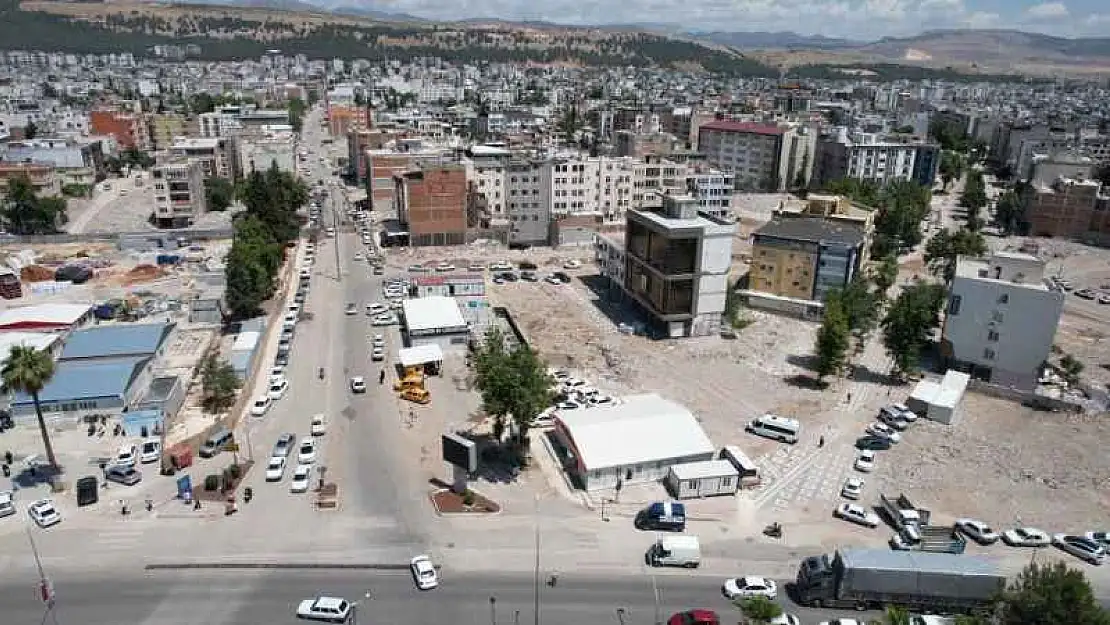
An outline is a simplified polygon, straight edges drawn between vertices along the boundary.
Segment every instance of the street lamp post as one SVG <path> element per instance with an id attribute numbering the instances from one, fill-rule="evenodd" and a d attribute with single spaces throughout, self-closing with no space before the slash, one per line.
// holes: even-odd
<path id="1" fill-rule="evenodd" d="M 491 625 L 496 625 L 496 599 L 494 596 L 490 596 L 489 598 L 491 621 Z"/>
<path id="2" fill-rule="evenodd" d="M 621 607 L 616 609 L 616 612 L 618 619 L 620 625 L 625 625 L 625 617 L 627 612 L 625 608 Z"/>
<path id="3" fill-rule="evenodd" d="M 534 574 L 534 625 L 540 625 L 540 529 L 539 522 L 540 518 L 539 501 L 538 493 L 535 497 L 535 510 L 534 533 L 535 551 Z"/>

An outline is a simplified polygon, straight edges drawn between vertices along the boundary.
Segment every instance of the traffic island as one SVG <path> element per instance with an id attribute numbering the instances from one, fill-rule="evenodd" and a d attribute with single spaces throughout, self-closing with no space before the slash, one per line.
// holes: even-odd
<path id="1" fill-rule="evenodd" d="M 441 489 L 431 493 L 430 498 L 437 513 L 441 515 L 462 514 L 495 514 L 501 511 L 500 505 L 471 489 L 466 490 L 462 495 L 449 489 Z"/>
<path id="2" fill-rule="evenodd" d="M 206 475 L 200 489 L 194 487 L 194 498 L 199 500 L 216 501 L 222 502 L 227 500 L 229 496 L 234 497 L 237 488 L 243 481 L 254 463 L 248 459 L 225 467 L 221 473 L 215 473 Z"/>

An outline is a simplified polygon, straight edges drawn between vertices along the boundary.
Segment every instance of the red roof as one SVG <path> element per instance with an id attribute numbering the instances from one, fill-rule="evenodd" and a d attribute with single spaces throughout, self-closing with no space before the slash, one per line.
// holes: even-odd
<path id="1" fill-rule="evenodd" d="M 729 132 L 736 132 L 778 136 L 784 134 L 785 130 L 776 126 L 756 123 L 754 122 L 741 122 L 726 120 L 718 120 L 700 126 L 700 130 L 715 130 Z"/>

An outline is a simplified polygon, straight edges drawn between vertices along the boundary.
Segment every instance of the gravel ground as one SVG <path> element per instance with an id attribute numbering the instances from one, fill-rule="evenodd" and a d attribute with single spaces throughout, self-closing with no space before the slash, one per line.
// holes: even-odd
<path id="1" fill-rule="evenodd" d="M 961 418 L 954 427 L 926 421 L 916 424 L 897 447 L 897 462 L 879 463 L 872 481 L 884 493 L 902 492 L 948 522 L 962 516 L 978 518 L 1000 529 L 1023 523 L 1049 531 L 1086 531 L 1105 526 L 1110 502 L 1110 454 L 1105 453 L 1105 441 L 1110 440 L 1110 421 L 1100 416 L 1084 416 L 1039 412 L 1005 401 L 968 392 L 964 399 Z"/>

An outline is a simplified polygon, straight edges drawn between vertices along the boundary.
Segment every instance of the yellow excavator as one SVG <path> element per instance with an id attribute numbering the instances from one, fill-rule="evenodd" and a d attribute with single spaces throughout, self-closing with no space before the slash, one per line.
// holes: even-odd
<path id="1" fill-rule="evenodd" d="M 400 393 L 399 398 L 419 404 L 426 404 L 430 403 L 430 394 L 425 388 L 411 387 L 403 389 Z"/>

